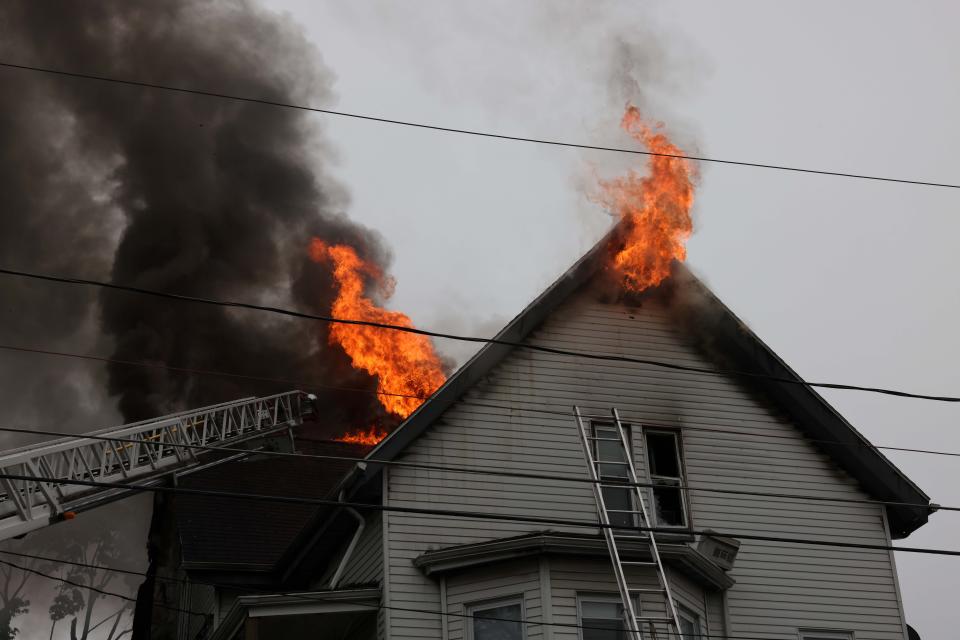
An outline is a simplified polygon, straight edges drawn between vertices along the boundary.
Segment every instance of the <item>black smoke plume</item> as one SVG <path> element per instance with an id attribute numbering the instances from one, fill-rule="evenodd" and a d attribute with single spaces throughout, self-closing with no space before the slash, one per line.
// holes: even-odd
<path id="1" fill-rule="evenodd" d="M 326 313 L 333 293 L 327 267 L 309 261 L 306 249 L 312 236 L 353 245 L 367 258 L 385 266 L 389 258 L 377 235 L 344 217 L 347 195 L 325 172 L 333 155 L 319 134 L 317 116 L 291 109 L 1 68 L 3 101 L 0 105 L 0 250 L 5 265 L 53 273 L 108 278 L 118 283 L 212 298 L 255 301 Z M 0 60 L 291 103 L 326 104 L 331 100 L 332 76 L 302 32 L 290 21 L 242 0 L 76 1 L 23 0 L 0 3 Z M 328 344 L 324 325 L 220 308 L 5 278 L 1 282 L 5 341 L 105 353 L 116 359 L 295 381 L 320 395 L 322 412 L 331 427 L 365 425 L 379 412 L 374 395 L 323 389 L 320 384 L 374 389 L 371 378 L 352 369 L 344 353 Z M 61 359 L 1 355 L 0 382 L 9 381 L 24 405 L 46 406 L 37 419 L 72 415 L 106 386 L 99 413 L 107 413 L 113 397 L 124 420 L 136 420 L 192 406 L 294 388 L 295 383 L 195 374 L 117 364 L 97 368 Z"/>

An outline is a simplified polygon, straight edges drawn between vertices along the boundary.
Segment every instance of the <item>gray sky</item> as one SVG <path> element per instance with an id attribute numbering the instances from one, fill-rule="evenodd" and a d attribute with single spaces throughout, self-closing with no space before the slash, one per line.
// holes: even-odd
<path id="1" fill-rule="evenodd" d="M 272 0 L 302 23 L 337 78 L 338 109 L 449 126 L 590 143 L 627 143 L 616 127 L 625 95 L 611 90 L 612 55 L 624 49 L 650 116 L 664 120 L 677 141 L 702 155 L 943 182 L 960 182 L 954 151 L 960 144 L 957 23 L 960 6 L 946 2 L 778 2 L 348 3 Z M 689 245 L 689 262 L 723 300 L 802 375 L 811 380 L 840 381 L 954 395 L 960 393 L 960 344 L 954 334 L 960 307 L 957 280 L 960 193 L 956 191 L 732 167 L 703 166 L 695 211 L 698 230 Z M 634 159 L 327 118 L 326 131 L 342 157 L 335 172 L 353 194 L 349 216 L 382 232 L 395 252 L 393 272 L 399 282 L 393 304 L 425 327 L 489 334 L 520 309 L 596 240 L 609 221 L 584 195 L 596 175 L 616 172 Z M 876 444 L 960 451 L 959 406 L 835 391 L 827 398 Z M 897 558 L 908 619 L 926 639 L 952 637 L 960 621 L 954 598 L 960 586 L 960 560 L 900 554 Z M 890 457 L 937 502 L 960 505 L 960 463 L 957 458 L 891 453 Z M 960 514 L 940 513 L 908 540 L 910 545 L 957 548 Z"/>
<path id="2" fill-rule="evenodd" d="M 960 142 L 958 4 L 945 2 L 542 2 L 341 2 L 310 0 L 262 0 L 300 22 L 337 79 L 337 109 L 390 118 L 593 144 L 629 145 L 617 126 L 626 97 L 637 99 L 648 116 L 664 121 L 676 143 L 699 155 L 943 182 L 960 182 L 952 152 Z M 695 208 L 697 230 L 689 245 L 689 264 L 726 303 L 805 378 L 960 395 L 960 342 L 953 335 L 960 307 L 957 282 L 960 191 L 712 165 L 704 165 Z M 395 253 L 391 272 L 399 281 L 392 304 L 426 328 L 490 336 L 595 242 L 611 221 L 588 197 L 598 175 L 612 175 L 643 161 L 633 157 L 450 135 L 317 115 L 341 160 L 331 171 L 352 193 L 348 216 L 380 232 Z M 875 444 L 960 451 L 960 406 L 835 391 L 824 395 Z M 960 618 L 954 599 L 960 588 L 960 559 L 901 554 L 897 558 L 908 619 L 926 640 L 955 636 Z M 960 505 L 960 458 L 890 452 L 889 456 L 938 503 Z M 904 544 L 959 549 L 960 514 L 941 513 Z M 131 548 L 139 548 L 147 523 L 129 514 L 148 511 L 144 501 L 114 506 L 104 514 L 131 524 Z M 47 638 L 46 603 L 37 601 L 24 637 Z M 29 538 L 40 545 L 65 534 L 55 527 Z M 462 360 L 468 352 L 454 342 L 439 348 Z"/>

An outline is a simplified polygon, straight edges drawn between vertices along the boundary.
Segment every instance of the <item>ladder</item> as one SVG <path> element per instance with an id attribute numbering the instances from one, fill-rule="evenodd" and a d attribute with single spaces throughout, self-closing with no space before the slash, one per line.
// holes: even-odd
<path id="1" fill-rule="evenodd" d="M 156 484 L 166 476 L 200 467 L 198 455 L 205 453 L 196 446 L 226 446 L 300 425 L 304 415 L 313 412 L 312 397 L 298 390 L 260 398 L 246 398 L 80 435 L 43 442 L 11 450 L 0 456 L 0 542 L 73 516 L 76 512 L 131 495 L 135 491 L 119 487 L 95 487 L 47 480 L 115 483 L 137 481 L 139 485 Z"/>
<path id="2" fill-rule="evenodd" d="M 683 639 L 679 617 L 662 561 L 648 512 L 644 493 L 640 487 L 627 434 L 616 407 L 611 410 L 611 418 L 603 418 L 603 423 L 595 431 L 593 422 L 585 420 L 578 406 L 573 406 L 583 450 L 589 472 L 601 525 L 613 567 L 618 588 L 622 601 L 627 636 L 633 640 L 642 640 L 642 625 L 647 625 L 653 639 L 657 638 L 656 623 L 664 624 L 669 628 L 668 637 Z M 627 581 L 625 566 L 644 566 L 655 567 L 659 588 L 631 588 Z M 651 560 L 647 561 L 623 561 L 618 543 L 629 541 L 647 541 Z M 666 616 L 642 615 L 635 606 L 634 602 L 642 603 L 642 594 L 659 594 L 663 599 Z M 626 509 L 608 509 L 603 489 L 615 489 L 631 496 Z M 612 525 L 611 515 L 618 521 Z M 608 457 L 600 456 L 603 449 Z M 611 468 L 620 470 L 611 473 Z"/>

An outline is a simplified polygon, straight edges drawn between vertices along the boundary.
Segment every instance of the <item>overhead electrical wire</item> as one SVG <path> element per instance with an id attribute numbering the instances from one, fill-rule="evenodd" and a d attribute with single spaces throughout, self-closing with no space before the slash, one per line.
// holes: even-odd
<path id="1" fill-rule="evenodd" d="M 373 389 L 332 385 L 319 382 L 234 373 L 217 370 L 200 369 L 168 365 L 160 362 L 137 361 L 11 345 L 0 344 L 0 350 L 70 358 L 131 366 L 165 370 L 187 374 L 274 382 L 305 389 L 319 388 L 381 396 L 388 396 L 427 400 L 429 396 L 384 392 Z M 955 457 L 960 457 L 960 452 L 956 452 L 891 446 L 874 445 L 868 442 L 848 442 L 804 437 L 804 441 L 855 448 L 864 448 Z M 571 417 L 574 413 L 569 409 L 547 409 L 497 404 L 460 398 L 456 401 L 461 406 L 494 409 L 510 412 L 511 419 L 517 411 L 543 415 Z M 782 434 L 761 434 L 733 429 L 725 429 L 684 425 L 681 430 L 732 435 L 742 435 L 795 440 L 793 436 Z M 26 429 L 20 429 L 25 433 L 79 437 L 84 434 Z"/>
<path id="2" fill-rule="evenodd" d="M 439 132 L 473 136 L 492 139 L 578 149 L 647 156 L 678 158 L 701 162 L 799 173 L 924 186 L 960 189 L 960 184 L 954 184 L 805 168 L 782 165 L 678 154 L 672 154 L 636 149 L 585 144 L 538 138 L 510 135 L 400 120 L 297 104 L 276 100 L 211 91 L 58 69 L 0 61 L 0 67 L 94 81 L 237 101 L 317 113 L 333 116 Z"/>
<path id="3" fill-rule="evenodd" d="M 124 84 L 148 88 L 256 103 L 272 106 L 310 111 L 331 115 L 450 133 L 462 134 L 514 141 L 584 149 L 654 156 L 678 157 L 697 161 L 814 174 L 908 184 L 954 188 L 960 188 L 960 184 L 939 183 L 818 170 L 768 164 L 727 160 L 714 158 L 658 153 L 633 149 L 606 147 L 507 135 L 438 126 L 376 117 L 267 100 L 164 85 L 70 72 L 59 70 L 0 62 L 0 66 L 106 82 Z M 344 319 L 315 316 L 284 310 L 241 303 L 228 303 L 137 289 L 113 285 L 111 287 L 148 294 L 206 303 L 240 307 L 306 317 L 325 321 L 352 324 L 360 324 L 387 329 L 404 330 L 437 338 L 461 340 L 476 342 L 505 344 L 509 346 L 531 349 L 562 355 L 638 363 L 700 373 L 757 377 L 793 384 L 801 384 L 812 387 L 865 391 L 903 397 L 949 402 L 960 402 L 960 398 L 917 394 L 887 389 L 828 383 L 810 383 L 747 372 L 715 370 L 640 359 L 628 358 L 624 356 L 607 356 L 540 347 L 521 343 L 512 343 L 504 341 L 478 339 L 426 331 L 362 321 L 352 321 Z M 810 544 L 904 551 L 950 555 L 960 555 L 955 551 L 896 547 L 881 545 L 864 545 L 857 543 L 839 543 L 828 541 L 816 541 L 796 539 L 778 538 L 766 536 L 748 536 L 737 534 L 742 538 L 748 539 L 769 540 Z M 871 500 L 862 500 L 770 493 L 712 489 L 719 492 L 793 499 L 824 500 L 838 502 L 858 502 L 876 504 L 914 506 L 929 506 L 924 505 Z M 483 470 L 457 469 L 441 465 L 414 465 L 423 468 L 448 471 L 461 471 L 465 473 L 482 473 L 486 475 L 511 475 L 517 477 L 570 481 L 593 482 L 589 479 L 537 474 L 501 473 Z M 75 587 L 86 589 L 103 595 L 136 602 L 135 598 L 100 589 L 93 586 L 74 582 L 68 579 L 50 575 L 28 567 L 22 567 L 8 561 L 0 560 L 1 563 L 19 570 L 36 574 L 49 579 L 57 580 Z M 518 622 L 524 624 L 560 626 L 573 628 L 588 629 L 593 627 L 569 623 L 546 623 L 537 621 L 489 618 L 506 622 Z M 463 614 L 416 609 L 408 609 L 378 605 L 374 608 L 382 608 L 434 614 L 444 616 L 456 616 L 469 618 L 474 616 Z M 101 286 L 111 286 L 109 283 L 101 283 L 71 279 L 61 279 L 39 276 L 45 279 L 63 282 L 71 282 Z M 699 633 L 699 637 L 709 637 L 742 638 L 746 640 L 762 640 L 762 636 L 735 636 Z M 160 607 L 192 615 L 208 617 L 210 613 L 204 613 L 158 604 Z M 18 273 L 8 270 L 0 270 L 0 273 L 38 278 L 37 274 Z M 123 484 L 126 489 L 157 491 L 159 487 L 138 487 Z M 253 494 L 243 494 L 242 497 L 257 499 L 276 499 L 276 497 L 260 496 Z M 245 452 L 246 450 L 221 447 L 204 447 L 213 449 Z M 695 491 L 711 491 L 711 489 L 682 486 L 683 489 Z M 655 486 L 651 484 L 638 483 L 623 483 L 628 486 Z M 214 492 L 227 497 L 241 497 L 241 494 L 226 494 L 222 492 Z M 371 508 L 371 505 L 355 504 L 348 505 L 356 508 Z M 64 483 L 75 483 L 64 479 L 47 479 L 50 481 Z M 919 452 L 938 453 L 949 455 L 957 455 L 943 452 L 936 452 L 921 450 L 914 450 Z M 598 523 L 581 523 L 594 528 L 602 526 Z M 232 377 L 251 378 L 255 379 L 258 377 L 233 374 Z M 305 454 L 290 454 L 308 457 L 320 457 L 331 458 L 331 456 L 312 456 Z M 638 530 L 655 531 L 658 529 L 638 527 Z M 955 507 L 938 507 L 945 510 L 960 510 Z M 486 514 L 482 516 L 488 519 L 499 514 Z M 471 514 L 464 517 L 480 517 L 482 514 Z M 667 630 L 668 635 L 679 635 L 675 632 Z M 114 486 L 118 483 L 95 483 Z M 320 599 L 308 595 L 304 594 L 307 599 Z M 340 390 L 361 391 L 362 390 L 344 388 Z M 574 522 L 570 521 L 563 524 L 574 526 Z M 213 375 L 232 375 L 219 372 Z M 4 473 L 1 477 L 15 477 Z M 52 355 L 64 355 L 53 352 L 48 352 Z M 334 502 L 333 506 L 346 504 Z M 453 515 L 457 512 L 451 512 L 443 515 Z M 105 567 L 96 567 L 105 570 L 112 570 Z M 188 492 L 178 488 L 177 492 Z M 124 573 L 138 573 L 125 570 Z M 61 560 L 48 559 L 53 561 L 65 562 Z M 365 460 L 354 458 L 357 462 Z M 733 534 L 713 534 L 717 535 L 735 535 Z M 385 461 L 367 461 L 376 463 Z M 174 367 L 164 367 L 176 370 Z M 284 594 L 296 596 L 299 594 Z M 89 359 L 101 359 L 93 357 Z M 7 431 L 11 429 L 1 429 Z"/>
<path id="4" fill-rule="evenodd" d="M 0 274 L 65 284 L 89 286 L 187 302 L 231 308 L 239 308 L 329 323 L 371 327 L 420 335 L 429 337 L 481 344 L 494 344 L 543 353 L 595 360 L 639 364 L 672 370 L 703 374 L 760 379 L 814 388 L 860 391 L 900 397 L 952 403 L 960 403 L 960 397 L 920 394 L 891 389 L 837 383 L 813 382 L 747 371 L 715 369 L 619 355 L 572 351 L 528 343 L 491 338 L 480 338 L 420 329 L 407 326 L 315 314 L 277 307 L 234 301 L 224 301 L 89 279 L 58 276 L 5 268 L 0 268 Z"/>
<path id="5" fill-rule="evenodd" d="M 505 469 L 487 468 L 483 469 L 449 465 L 410 462 L 325 454 L 271 451 L 270 450 L 167 442 L 148 442 L 143 439 L 79 434 L 75 438 L 99 441 L 115 444 L 147 444 L 159 447 L 167 447 L 203 451 L 253 454 L 267 457 L 292 458 L 337 461 L 422 470 L 532 480 L 537 480 L 643 488 L 663 487 L 655 483 L 633 482 L 622 480 L 595 480 L 579 476 L 522 472 Z M 960 506 L 946 506 L 933 503 L 914 503 L 869 499 L 836 497 L 704 487 L 682 483 L 668 486 L 687 491 L 786 499 L 816 501 L 849 504 L 866 504 L 882 506 L 897 506 L 927 508 L 937 511 L 960 511 Z M 9 427 L 0 427 L 0 432 L 60 436 L 74 435 L 63 432 Z"/>
<path id="6" fill-rule="evenodd" d="M 0 479 L 101 488 L 121 489 L 137 492 L 195 495 L 225 499 L 236 499 L 364 510 L 417 515 L 431 515 L 443 517 L 561 526 L 595 529 L 601 528 L 715 537 L 730 537 L 747 540 L 856 549 L 894 551 L 935 555 L 960 556 L 960 550 L 936 549 L 797 538 L 672 527 L 618 526 L 583 520 L 529 516 L 460 510 L 439 509 L 363 503 L 324 499 L 227 491 L 84 480 L 34 475 L 0 473 Z"/>
<path id="7" fill-rule="evenodd" d="M 34 568 L 21 566 L 9 561 L 0 559 L 0 564 L 5 565 L 24 572 L 33 574 L 48 579 L 56 581 L 78 588 L 88 590 L 101 595 L 136 603 L 137 599 L 124 594 L 106 590 L 93 586 L 74 581 L 68 578 L 49 574 Z M 156 604 L 155 606 L 174 611 L 191 615 L 206 617 L 210 614 L 190 610 L 172 606 L 160 604 Z M 65 563 L 62 559 L 46 558 L 53 562 Z M 108 572 L 114 570 L 104 567 L 98 567 Z M 93 568 L 98 565 L 81 565 Z M 0 553 L 11 553 L 6 551 L 0 551 Z"/>
<path id="8" fill-rule="evenodd" d="M 0 554 L 74 566 L 107 572 L 138 576 L 171 584 L 208 586 L 220 589 L 228 588 L 237 592 L 237 585 L 225 585 L 209 581 L 178 578 L 139 571 L 33 554 L 23 553 L 0 549 Z M 483 616 L 484 620 L 511 622 L 534 626 L 554 626 L 567 628 L 592 629 L 611 631 L 627 631 L 627 628 L 616 628 L 568 623 L 537 621 L 523 618 L 514 619 Z M 266 595 L 284 596 L 312 602 L 327 602 L 331 600 L 318 593 L 289 591 L 279 591 L 254 585 L 243 585 L 245 590 L 259 592 Z M 372 610 L 394 610 L 407 612 L 422 613 L 448 617 L 473 618 L 472 614 L 416 608 L 398 607 L 379 603 L 375 605 L 360 604 Z M 778 640 L 762 636 L 748 636 L 700 633 L 698 637 L 705 638 L 715 637 L 727 640 Z M 193 615 L 210 615 L 194 611 L 172 608 Z M 57 580 L 62 578 L 41 573 L 44 577 Z M 20 568 L 16 565 L 0 560 L 1 563 Z M 672 636 L 676 633 L 668 630 Z M 161 604 L 155 605 L 168 608 Z"/>

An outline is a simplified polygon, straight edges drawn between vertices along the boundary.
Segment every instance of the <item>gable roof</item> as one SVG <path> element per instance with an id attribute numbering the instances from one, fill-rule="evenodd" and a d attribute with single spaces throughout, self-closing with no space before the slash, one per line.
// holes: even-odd
<path id="1" fill-rule="evenodd" d="M 789 416 L 794 424 L 877 500 L 901 503 L 887 505 L 886 509 L 892 537 L 901 539 L 924 524 L 933 510 L 929 498 L 764 343 L 751 330 L 681 263 L 674 263 L 672 276 L 659 288 L 674 287 L 699 294 L 684 296 L 688 317 L 696 317 L 696 330 L 710 337 L 712 346 L 737 365 L 739 371 L 749 372 L 749 384 L 761 390 Z M 367 456 L 370 461 L 395 459 L 455 402 L 517 347 L 502 342 L 520 343 L 565 300 L 595 275 L 606 263 L 606 255 L 621 242 L 618 227 L 614 227 L 605 237 L 532 302 L 450 378 L 430 399 L 425 402 Z M 378 475 L 383 466 L 372 464 L 352 481 L 354 491 Z"/>

